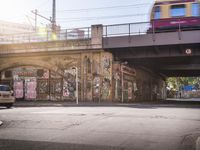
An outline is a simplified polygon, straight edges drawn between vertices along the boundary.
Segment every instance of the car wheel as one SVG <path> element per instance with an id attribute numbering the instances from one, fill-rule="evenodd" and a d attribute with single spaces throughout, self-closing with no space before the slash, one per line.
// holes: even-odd
<path id="1" fill-rule="evenodd" d="M 7 108 L 11 108 L 13 104 L 7 104 L 6 106 Z"/>

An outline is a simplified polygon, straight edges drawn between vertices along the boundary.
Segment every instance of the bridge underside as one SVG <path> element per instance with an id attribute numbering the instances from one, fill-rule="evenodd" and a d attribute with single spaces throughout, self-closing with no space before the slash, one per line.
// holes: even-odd
<path id="1" fill-rule="evenodd" d="M 167 45 L 157 46 L 139 47 L 111 49 L 107 50 L 113 53 L 116 60 L 127 61 L 132 65 L 144 67 L 154 71 L 158 72 L 163 75 L 168 77 L 173 76 L 200 76 L 200 44 L 180 44 L 176 45 Z M 190 52 L 192 53 L 187 53 Z"/>
<path id="2" fill-rule="evenodd" d="M 150 58 L 142 59 L 129 60 L 131 64 L 138 66 L 142 66 L 147 68 L 151 70 L 159 73 L 163 75 L 168 77 L 177 76 L 200 76 L 200 59 L 197 57 L 183 57 L 179 58 L 159 58 L 155 59 Z"/>

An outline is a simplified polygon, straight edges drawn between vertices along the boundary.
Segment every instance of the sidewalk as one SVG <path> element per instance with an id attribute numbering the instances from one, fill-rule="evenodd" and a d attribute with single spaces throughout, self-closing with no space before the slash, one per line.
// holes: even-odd
<path id="1" fill-rule="evenodd" d="M 177 101 L 190 102 L 200 102 L 200 98 L 167 98 L 167 100 L 172 101 Z"/>
<path id="2" fill-rule="evenodd" d="M 74 102 L 64 101 L 59 101 L 41 100 L 36 101 L 32 100 L 30 101 L 26 100 L 22 100 L 24 101 L 17 101 L 14 103 L 14 107 L 113 107 L 111 106 L 118 107 L 136 107 L 134 108 L 142 107 L 146 108 L 147 107 L 186 107 L 190 106 L 194 107 L 194 106 L 199 108 L 200 106 L 200 102 L 187 102 L 179 101 L 181 102 L 175 101 L 166 100 L 160 101 L 146 101 L 126 103 L 116 102 L 108 101 L 110 102 L 103 101 L 99 102 L 89 101 L 82 102 L 84 101 L 82 101 L 77 104 L 76 104 L 75 100 Z"/>
<path id="3" fill-rule="evenodd" d="M 25 100 L 23 101 L 16 101 L 14 104 L 15 107 L 60 107 L 67 106 L 71 107 L 72 106 L 76 107 L 91 106 L 91 107 L 94 106 L 109 106 L 120 105 L 123 103 L 107 102 L 79 102 L 77 105 L 76 102 L 62 101 L 55 101 L 45 100 L 31 101 Z"/>
<path id="4" fill-rule="evenodd" d="M 158 101 L 156 102 L 151 101 L 147 102 L 138 102 L 126 103 L 116 102 L 108 101 L 110 102 L 104 101 L 99 102 L 95 101 L 82 101 L 77 104 L 76 104 L 75 100 L 74 102 L 64 101 L 59 101 L 41 100 L 36 101 L 32 100 L 24 100 L 20 101 L 16 101 L 14 104 L 14 107 L 64 107 L 62 106 L 69 107 L 95 107 L 102 106 L 107 107 L 114 106 L 118 107 L 122 106 L 127 107 L 145 105 L 158 105 L 163 103 Z"/>

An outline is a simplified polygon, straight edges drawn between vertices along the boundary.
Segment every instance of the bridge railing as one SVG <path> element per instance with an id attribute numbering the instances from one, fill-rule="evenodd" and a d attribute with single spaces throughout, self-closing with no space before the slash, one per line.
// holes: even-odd
<path id="1" fill-rule="evenodd" d="M 150 26 L 150 22 L 139 22 L 137 23 L 131 23 L 123 24 L 109 25 L 105 25 L 103 28 L 103 35 L 104 37 L 119 36 L 133 35 L 137 35 L 146 34 L 151 25 Z"/>
<path id="2" fill-rule="evenodd" d="M 54 32 L 45 30 L 38 30 L 37 32 L 27 33 L 8 34 L 0 35 L 0 44 L 6 44 L 21 43 L 25 43 L 42 42 L 52 41 L 61 40 L 68 40 L 83 39 L 87 39 L 91 38 L 91 28 L 89 27 L 85 27 L 87 28 L 81 28 L 67 29 Z"/>
<path id="3" fill-rule="evenodd" d="M 178 18 L 174 18 L 169 20 L 161 20 L 159 19 L 155 20 L 151 20 L 151 22 L 145 22 L 129 23 L 123 24 L 107 25 L 103 26 L 103 37 L 123 36 L 149 34 L 153 34 L 163 32 L 168 32 L 175 31 L 180 32 L 184 30 L 193 30 L 200 29 L 200 17 L 195 17 L 195 19 Z M 63 40 L 87 39 L 91 39 L 91 27 L 88 27 L 84 28 L 77 28 L 61 30 L 55 32 L 43 30 L 31 33 L 14 34 L 0 35 L 0 44 L 22 43 L 44 42 L 50 41 Z"/>
<path id="4" fill-rule="evenodd" d="M 151 20 L 151 22 L 145 22 L 131 23 L 121 24 L 109 25 L 105 25 L 103 28 L 103 35 L 104 37 L 121 36 L 136 35 L 147 34 L 151 34 L 167 32 L 178 32 L 192 30 L 200 30 L 200 17 L 181 17 L 179 18 L 173 18 L 164 20 L 160 19 Z"/>

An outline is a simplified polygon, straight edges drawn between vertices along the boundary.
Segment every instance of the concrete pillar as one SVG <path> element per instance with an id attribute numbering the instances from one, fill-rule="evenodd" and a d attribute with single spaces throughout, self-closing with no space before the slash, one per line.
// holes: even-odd
<path id="1" fill-rule="evenodd" d="M 103 25 L 101 24 L 97 25 L 92 25 L 91 28 L 91 40 L 92 48 L 103 48 L 102 42 L 103 32 Z"/>

